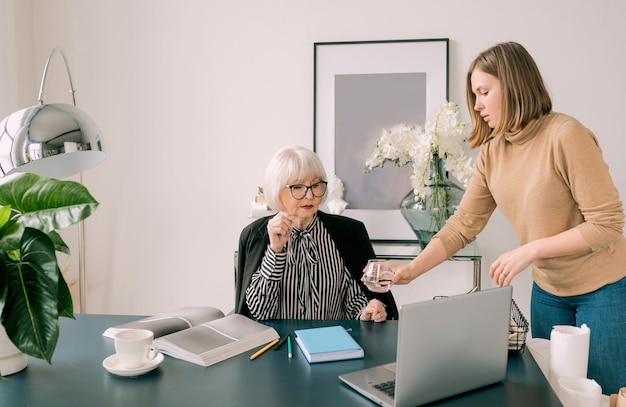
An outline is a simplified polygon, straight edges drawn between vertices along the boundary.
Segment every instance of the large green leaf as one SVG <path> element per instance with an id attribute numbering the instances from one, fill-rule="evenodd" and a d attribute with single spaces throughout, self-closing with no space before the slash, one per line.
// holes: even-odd
<path id="1" fill-rule="evenodd" d="M 46 234 L 36 229 L 26 228 L 21 240 L 20 251 L 20 259 L 14 260 L 4 257 L 4 279 L 6 286 L 6 295 L 2 312 L 1 321 L 13 343 L 23 352 L 35 357 L 50 361 L 57 342 L 59 331 L 58 319 L 59 315 L 59 279 L 60 275 L 53 243 Z"/>
<path id="2" fill-rule="evenodd" d="M 90 216 L 99 204 L 82 184 L 71 181 L 62 181 L 55 179 L 43 177 L 27 173 L 18 173 L 0 179 L 0 206 L 10 205 L 13 211 L 20 215 L 18 223 L 24 227 L 32 227 L 43 231 L 47 233 L 53 230 L 62 229 L 78 222 Z"/>
<path id="3" fill-rule="evenodd" d="M 56 251 L 64 253 L 69 255 L 70 254 L 70 250 L 66 243 L 63 240 L 59 234 L 55 231 L 51 231 L 47 234 L 52 241 L 55 247 Z"/>
<path id="4" fill-rule="evenodd" d="M 16 223 L 18 218 L 14 216 L 5 222 L 0 228 L 0 247 L 8 253 L 19 248 L 21 237 L 24 231 L 24 227 Z M 7 208 L 11 211 L 10 206 L 3 206 L 2 210 L 6 211 Z"/>
<path id="5" fill-rule="evenodd" d="M 65 317 L 74 319 L 73 308 L 73 302 L 69 288 L 61 271 L 57 268 L 59 274 L 58 281 L 58 315 L 61 317 Z"/>
<path id="6" fill-rule="evenodd" d="M 2 206 L 4 207 L 0 207 L 0 228 L 4 226 L 9 220 L 11 212 L 11 210 L 10 206 Z"/>

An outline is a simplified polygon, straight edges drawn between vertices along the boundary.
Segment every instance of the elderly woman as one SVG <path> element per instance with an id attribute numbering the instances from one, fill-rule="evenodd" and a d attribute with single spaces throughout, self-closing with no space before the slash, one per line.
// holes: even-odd
<path id="1" fill-rule="evenodd" d="M 270 207 L 279 211 L 277 214 L 259 219 L 253 222 L 242 231 L 239 244 L 236 312 L 259 319 L 355 319 L 381 321 L 397 318 L 397 309 L 391 293 L 377 294 L 366 289 L 360 279 L 368 259 L 375 257 L 367 232 L 362 222 L 342 216 L 326 214 L 318 209 L 324 201 L 327 189 L 327 176 L 319 157 L 312 151 L 303 147 L 293 146 L 281 149 L 272 158 L 265 172 L 264 193 Z"/>

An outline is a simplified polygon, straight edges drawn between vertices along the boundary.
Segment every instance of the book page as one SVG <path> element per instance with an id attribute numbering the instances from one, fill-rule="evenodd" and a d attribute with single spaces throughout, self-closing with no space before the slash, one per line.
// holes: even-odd
<path id="1" fill-rule="evenodd" d="M 275 329 L 239 314 L 232 314 L 220 319 L 212 321 L 159 338 L 155 342 L 161 352 L 171 356 L 204 366 L 208 366 L 257 347 L 278 338 L 278 334 Z"/>
<path id="2" fill-rule="evenodd" d="M 237 340 L 223 335 L 205 325 L 201 325 L 193 329 L 189 329 L 176 335 L 171 335 L 167 337 L 167 341 L 176 346 L 186 351 L 196 355 L 211 351 L 218 348 L 233 342 Z M 164 350 L 168 349 L 168 347 L 163 345 L 163 342 L 159 342 L 165 348 Z"/>
<path id="3" fill-rule="evenodd" d="M 109 328 L 103 333 L 103 336 L 113 338 L 115 334 L 123 330 L 130 329 L 146 329 L 151 330 L 156 338 L 175 332 L 195 326 L 224 317 L 223 312 L 217 308 L 206 306 L 198 306 L 196 307 L 187 307 L 172 312 L 160 314 L 128 323 Z"/>
<path id="4" fill-rule="evenodd" d="M 238 314 L 233 314 L 225 318 L 212 321 L 206 324 L 207 325 L 224 335 L 238 340 L 252 336 L 260 332 L 265 331 L 268 327 L 253 320 Z"/>

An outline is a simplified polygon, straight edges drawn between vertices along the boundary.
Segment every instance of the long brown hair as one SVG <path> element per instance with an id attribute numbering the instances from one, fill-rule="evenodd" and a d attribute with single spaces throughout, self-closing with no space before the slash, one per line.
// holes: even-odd
<path id="1" fill-rule="evenodd" d="M 519 131 L 525 127 L 530 121 L 550 112 L 552 108 L 552 102 L 549 94 L 545 86 L 539 70 L 533 58 L 523 46 L 515 42 L 507 42 L 498 44 L 480 53 L 469 67 L 466 82 L 466 96 L 472 122 L 472 129 L 468 138 L 471 147 L 476 148 L 485 142 L 489 137 L 491 133 L 496 134 Z M 476 69 L 495 77 L 500 80 L 502 99 L 500 109 L 500 121 L 492 130 L 474 109 L 476 97 L 472 91 L 471 78 L 472 72 Z"/>

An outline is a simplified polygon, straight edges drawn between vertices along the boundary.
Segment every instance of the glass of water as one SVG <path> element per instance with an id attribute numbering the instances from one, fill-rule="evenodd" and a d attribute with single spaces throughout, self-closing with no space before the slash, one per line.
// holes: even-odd
<path id="1" fill-rule="evenodd" d="M 388 260 L 372 259 L 368 261 L 368 262 L 364 276 L 364 283 L 371 292 L 384 293 L 389 291 L 392 285 L 392 278 L 394 274 Z"/>

